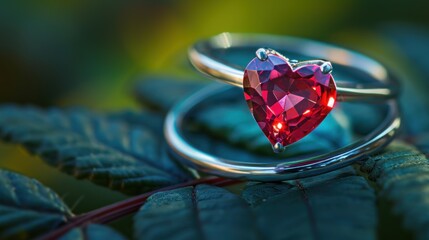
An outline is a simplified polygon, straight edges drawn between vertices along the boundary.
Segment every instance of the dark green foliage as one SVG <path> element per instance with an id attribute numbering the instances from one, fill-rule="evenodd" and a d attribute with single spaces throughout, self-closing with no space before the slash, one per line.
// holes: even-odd
<path id="1" fill-rule="evenodd" d="M 374 190 L 370 187 L 365 178 L 358 176 L 352 168 L 348 167 L 337 171 L 311 178 L 282 183 L 249 184 L 242 194 L 251 206 L 264 239 L 376 239 L 377 214 Z"/>
<path id="2" fill-rule="evenodd" d="M 37 181 L 15 173 L 0 169 L 0 239 L 24 239 L 56 228 L 73 216 L 68 207 L 64 204 L 57 194 L 45 187 Z"/>
<path id="3" fill-rule="evenodd" d="M 4 106 L 0 109 L 0 137 L 7 141 L 23 144 L 29 151 L 40 156 L 51 165 L 78 178 L 88 179 L 98 184 L 133 194 L 188 180 L 189 176 L 168 156 L 164 148 L 164 143 L 160 135 L 160 129 L 154 127 L 162 120 L 158 118 L 145 119 L 150 115 L 139 116 L 145 120 L 138 121 L 138 114 L 122 114 L 124 120 L 117 115 L 105 116 L 82 110 L 61 110 L 57 109 L 43 110 L 30 107 Z M 153 126 L 138 124 L 146 122 L 152 121 Z"/>
<path id="4" fill-rule="evenodd" d="M 427 158 L 413 147 L 402 143 L 393 143 L 386 151 L 386 152 L 371 158 L 362 165 L 361 169 L 369 174 L 369 178 L 375 181 L 380 188 L 380 197 L 385 198 L 393 203 L 393 212 L 402 216 L 405 228 L 412 230 L 419 239 L 429 239 L 429 201 L 428 197 L 429 189 L 429 162 Z"/>
<path id="5" fill-rule="evenodd" d="M 256 223 L 248 206 L 241 198 L 221 188 L 205 185 L 198 185 L 196 186 L 177 189 L 166 192 L 162 192 L 155 194 L 148 199 L 146 204 L 142 207 L 135 217 L 135 238 L 149 240 L 154 239 L 161 239 L 165 240 L 172 239 L 179 240 L 196 239 L 229 239 L 233 240 L 238 239 L 260 239 Z"/>
<path id="6" fill-rule="evenodd" d="M 125 237 L 118 233 L 112 229 L 102 225 L 95 224 L 91 224 L 82 228 L 75 228 L 71 230 L 61 237 L 60 240 L 125 240 Z"/>
<path id="7" fill-rule="evenodd" d="M 184 188 L 158 193 L 149 198 L 147 202 L 135 217 L 135 236 L 139 239 L 220 239 L 255 239 L 375 239 L 376 235 L 377 216 L 375 192 L 363 177 L 357 175 L 352 167 L 311 178 L 283 183 L 250 183 L 242 193 L 244 199 L 248 202 L 249 206 L 243 203 L 238 196 L 221 189 L 204 185 Z"/>

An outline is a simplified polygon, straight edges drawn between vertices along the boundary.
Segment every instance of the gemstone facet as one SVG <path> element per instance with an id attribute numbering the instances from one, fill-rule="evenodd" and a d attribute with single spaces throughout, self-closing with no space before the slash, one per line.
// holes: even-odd
<path id="1" fill-rule="evenodd" d="M 269 53 L 266 60 L 262 60 L 255 58 L 249 63 L 245 70 L 243 80 L 244 95 L 251 113 L 258 124 L 273 146 L 277 143 L 286 146 L 299 140 L 308 134 L 318 126 L 332 109 L 336 100 L 336 86 L 333 78 L 330 72 L 324 74 L 321 66 L 314 64 L 307 64 L 294 69 L 284 57 L 277 54 Z"/>

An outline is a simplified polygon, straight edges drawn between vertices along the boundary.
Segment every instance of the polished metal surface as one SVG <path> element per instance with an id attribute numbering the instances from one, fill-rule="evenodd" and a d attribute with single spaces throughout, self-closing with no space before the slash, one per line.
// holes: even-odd
<path id="1" fill-rule="evenodd" d="M 186 117 L 190 113 L 207 99 L 216 96 L 221 96 L 233 87 L 214 85 L 201 90 L 178 104 L 167 115 L 164 127 L 164 133 L 167 141 L 172 151 L 183 164 L 197 170 L 211 174 L 225 177 L 261 181 L 280 181 L 301 178 L 315 175 L 334 170 L 352 163 L 359 160 L 365 159 L 369 155 L 380 150 L 392 140 L 400 126 L 400 118 L 397 104 L 395 100 L 389 100 L 385 103 L 389 109 L 385 119 L 373 132 L 349 145 L 327 154 L 303 158 L 299 160 L 289 161 L 286 159 L 281 163 L 275 164 L 259 163 L 261 164 L 245 163 L 232 159 L 226 159 L 209 154 L 200 150 L 193 146 L 184 138 L 183 132 L 183 125 L 186 124 Z"/>
<path id="2" fill-rule="evenodd" d="M 327 154 L 308 156 L 297 159 L 286 159 L 280 163 L 273 161 L 269 163 L 244 163 L 237 160 L 218 157 L 202 151 L 189 143 L 185 138 L 182 131 L 188 115 L 208 99 L 217 96 L 223 96 L 234 87 L 214 85 L 201 90 L 179 103 L 168 113 L 164 127 L 164 133 L 167 141 L 172 151 L 185 165 L 197 170 L 211 174 L 226 177 L 262 181 L 280 181 L 307 177 L 334 170 L 360 160 L 364 160 L 370 155 L 380 150 L 393 140 L 400 126 L 401 121 L 396 99 L 398 88 L 395 80 L 391 74 L 384 66 L 372 59 L 358 53 L 331 45 L 304 39 L 280 36 L 235 34 L 225 33 L 199 42 L 189 49 L 189 57 L 193 65 L 202 72 L 210 76 L 235 86 L 242 87 L 243 70 L 244 66 L 232 66 L 224 59 L 217 57 L 216 52 L 236 48 L 247 48 L 256 50 L 256 56 L 263 61 L 268 53 L 273 53 L 275 49 L 284 53 L 294 53 L 304 57 L 313 57 L 322 59 L 304 61 L 288 60 L 291 66 L 295 68 L 309 63 L 319 65 L 323 71 L 330 72 L 337 66 L 342 66 L 350 77 L 354 74 L 360 77 L 362 72 L 367 77 L 366 81 L 355 81 L 351 82 L 336 80 L 337 88 L 337 101 L 370 100 L 367 104 L 371 104 L 371 101 L 380 100 L 378 104 L 385 104 L 388 110 L 384 120 L 372 132 L 348 145 Z M 275 143 L 273 147 L 274 152 L 282 152 L 285 147 Z"/>
<path id="3" fill-rule="evenodd" d="M 372 59 L 361 54 L 335 46 L 310 40 L 284 36 L 279 36 L 255 34 L 239 34 L 223 33 L 212 38 L 200 41 L 193 45 L 189 50 L 189 58 L 192 64 L 200 71 L 205 74 L 235 86 L 242 87 L 243 75 L 245 66 L 233 66 L 225 60 L 216 55 L 216 51 L 223 51 L 236 48 L 248 48 L 257 51 L 257 56 L 263 58 L 262 52 L 259 47 L 269 47 L 282 53 L 295 53 L 305 56 L 311 56 L 316 58 L 329 60 L 334 66 L 339 65 L 352 68 L 370 76 L 375 81 L 362 83 L 342 81 L 336 78 L 338 101 L 349 101 L 367 99 L 388 99 L 396 96 L 398 89 L 396 82 L 383 65 Z M 298 63 L 299 65 L 311 63 L 318 64 L 322 64 L 326 61 L 320 60 L 314 60 L 312 61 L 303 61 Z M 293 64 L 294 61 L 288 61 Z"/>

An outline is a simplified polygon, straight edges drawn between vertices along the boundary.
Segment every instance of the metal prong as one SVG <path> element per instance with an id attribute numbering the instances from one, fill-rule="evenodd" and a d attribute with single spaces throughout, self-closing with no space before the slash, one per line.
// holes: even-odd
<path id="1" fill-rule="evenodd" d="M 289 61 L 289 59 L 275 50 L 270 48 L 267 48 L 266 50 L 267 54 L 271 54 L 280 56 L 284 58 L 285 59 L 287 60 L 285 61 Z"/>
<path id="2" fill-rule="evenodd" d="M 299 61 L 295 59 L 291 59 L 290 61 L 289 59 L 289 62 L 293 68 L 297 67 L 297 66 L 299 62 Z"/>
<path id="3" fill-rule="evenodd" d="M 285 146 L 284 146 L 279 142 L 276 143 L 276 144 L 272 146 L 274 152 L 276 153 L 280 153 L 284 151 L 285 150 Z"/>
<path id="4" fill-rule="evenodd" d="M 322 73 L 327 74 L 332 72 L 333 68 L 331 63 L 329 62 L 324 62 L 321 66 L 320 64 L 320 68 L 322 72 Z"/>
<path id="5" fill-rule="evenodd" d="M 268 56 L 268 50 L 264 48 L 260 48 L 256 51 L 256 55 L 259 60 L 263 61 L 267 60 Z"/>

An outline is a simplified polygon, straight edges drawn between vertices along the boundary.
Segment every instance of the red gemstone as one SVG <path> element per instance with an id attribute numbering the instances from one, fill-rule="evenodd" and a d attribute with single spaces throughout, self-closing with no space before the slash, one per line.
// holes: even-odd
<path id="1" fill-rule="evenodd" d="M 284 146 L 294 143 L 308 134 L 317 127 L 332 109 L 336 100 L 336 86 L 333 78 L 330 73 L 324 74 L 319 65 L 309 64 L 293 69 L 286 59 L 281 56 L 273 54 L 269 54 L 266 60 L 262 61 L 257 58 L 253 59 L 248 65 L 245 70 L 243 82 L 244 92 L 245 98 L 250 110 L 259 126 L 272 144 L 280 143 Z"/>

